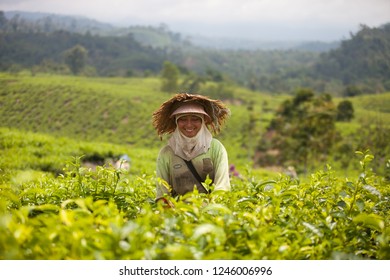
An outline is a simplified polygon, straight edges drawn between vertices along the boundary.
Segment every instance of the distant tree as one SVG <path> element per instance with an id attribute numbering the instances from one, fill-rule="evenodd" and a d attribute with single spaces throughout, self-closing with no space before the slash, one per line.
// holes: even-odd
<path id="1" fill-rule="evenodd" d="M 362 90 L 357 86 L 353 85 L 348 85 L 350 86 L 345 87 L 343 91 L 343 96 L 346 97 L 351 97 L 358 96 L 362 94 Z"/>
<path id="2" fill-rule="evenodd" d="M 152 71 L 148 70 L 145 70 L 143 73 L 143 77 L 150 77 L 152 75 Z"/>
<path id="3" fill-rule="evenodd" d="M 196 93 L 200 91 L 201 85 L 205 83 L 205 79 L 194 73 L 190 73 L 188 76 L 187 74 L 181 85 L 182 90 L 189 93 Z"/>
<path id="4" fill-rule="evenodd" d="M 135 74 L 133 70 L 132 69 L 128 69 L 126 72 L 126 77 L 133 77 Z"/>
<path id="5" fill-rule="evenodd" d="M 161 90 L 164 92 L 172 92 L 177 90 L 178 85 L 179 71 L 178 67 L 174 64 L 168 61 L 163 62 L 163 67 L 161 73 L 161 77 L 162 81 Z"/>
<path id="6" fill-rule="evenodd" d="M 3 11 L 0 11 L 0 30 L 5 30 L 7 25 L 7 17 L 6 19 L 5 15 Z"/>
<path id="7" fill-rule="evenodd" d="M 344 100 L 339 103 L 337 107 L 337 121 L 350 121 L 354 116 L 354 110 L 352 102 L 351 102 L 348 100 Z"/>
<path id="8" fill-rule="evenodd" d="M 219 99 L 224 100 L 229 99 L 234 97 L 234 92 L 232 88 L 228 88 L 230 87 L 225 83 L 213 83 L 206 86 L 202 87 L 202 91 L 206 93 L 207 93 L 207 95 L 215 99 Z"/>
<path id="9" fill-rule="evenodd" d="M 207 69 L 206 72 L 206 74 L 210 80 L 217 82 L 219 82 L 223 81 L 223 74 L 219 71 L 211 69 Z"/>
<path id="10" fill-rule="evenodd" d="M 72 73 L 76 75 L 80 73 L 83 68 L 85 67 L 87 58 L 88 51 L 82 46 L 81 45 L 77 45 L 69 49 L 64 52 L 65 63 L 67 64 L 70 69 Z"/>
<path id="11" fill-rule="evenodd" d="M 323 159 L 327 157 L 333 145 L 338 138 L 335 125 L 336 115 L 336 109 L 330 95 L 326 94 L 315 96 L 313 91 L 309 89 L 302 89 L 297 91 L 294 98 L 287 100 L 281 104 L 277 111 L 275 116 L 271 121 L 266 134 L 265 135 L 266 139 L 262 139 L 261 145 L 266 146 L 276 154 L 277 159 L 272 160 L 276 163 L 283 165 L 287 162 L 304 168 L 305 173 L 309 164 L 313 163 L 319 159 Z"/>

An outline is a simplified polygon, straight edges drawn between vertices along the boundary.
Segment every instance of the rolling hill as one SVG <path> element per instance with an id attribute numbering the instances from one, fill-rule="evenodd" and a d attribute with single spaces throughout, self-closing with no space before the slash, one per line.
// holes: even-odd
<path id="1" fill-rule="evenodd" d="M 158 150 L 165 142 L 165 138 L 161 142 L 152 126 L 151 119 L 153 111 L 157 109 L 162 102 L 172 95 L 160 91 L 160 81 L 155 78 L 92 78 L 68 76 L 44 75 L 31 76 L 27 73 L 15 76 L 3 73 L 0 78 L 0 120 L 2 126 L 23 131 L 42 133 L 56 137 L 65 137 L 80 141 L 104 142 L 123 146 L 127 149 L 151 149 Z M 244 166 L 251 166 L 254 150 L 279 105 L 289 97 L 281 95 L 277 96 L 251 91 L 236 86 L 233 90 L 233 98 L 225 100 L 231 110 L 232 114 L 221 134 L 217 136 L 226 146 L 232 162 Z M 387 127 L 389 123 L 389 94 L 383 94 L 350 98 L 355 107 L 355 119 L 350 123 L 339 123 L 338 128 L 346 135 L 350 135 L 362 129 L 359 125 L 370 122 L 374 123 L 380 120 Z M 334 100 L 339 103 L 342 99 Z"/>

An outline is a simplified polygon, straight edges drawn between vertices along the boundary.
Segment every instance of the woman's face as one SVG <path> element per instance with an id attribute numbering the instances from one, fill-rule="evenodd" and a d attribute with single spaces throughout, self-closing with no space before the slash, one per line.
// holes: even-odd
<path id="1" fill-rule="evenodd" d="M 177 120 L 177 125 L 180 132 L 187 137 L 191 138 L 197 135 L 197 134 L 200 130 L 202 126 L 202 119 L 199 117 L 195 115 L 184 115 L 186 116 L 179 117 Z"/>

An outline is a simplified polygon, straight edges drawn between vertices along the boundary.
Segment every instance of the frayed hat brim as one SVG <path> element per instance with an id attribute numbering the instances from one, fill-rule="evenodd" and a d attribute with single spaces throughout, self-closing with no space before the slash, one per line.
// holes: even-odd
<path id="1" fill-rule="evenodd" d="M 207 115 L 211 118 L 206 124 L 213 133 L 216 134 L 220 132 L 222 126 L 230 115 L 230 111 L 222 101 L 218 100 L 213 100 L 206 96 L 196 94 L 180 93 L 175 95 L 171 98 L 162 104 L 153 114 L 153 125 L 156 130 L 158 135 L 161 137 L 165 134 L 169 134 L 173 132 L 176 128 L 176 124 L 172 113 L 176 111 L 183 103 L 192 102 L 196 103 L 202 106 Z"/>

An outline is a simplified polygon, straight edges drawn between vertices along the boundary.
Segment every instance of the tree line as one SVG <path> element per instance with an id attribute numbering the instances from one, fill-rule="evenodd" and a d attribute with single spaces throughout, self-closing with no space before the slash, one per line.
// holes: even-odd
<path id="1" fill-rule="evenodd" d="M 222 82 L 233 82 L 249 88 L 273 93 L 284 92 L 293 92 L 299 88 L 311 88 L 318 92 L 350 96 L 366 93 L 376 93 L 390 90 L 390 23 L 374 28 L 362 25 L 356 34 L 351 34 L 351 38 L 342 41 L 340 47 L 330 51 L 321 53 L 298 50 L 213 50 L 196 47 L 177 34 L 170 32 L 167 27 L 149 28 L 147 32 L 161 35 L 158 40 L 163 36 L 171 43 L 161 44 L 155 42 L 141 43 L 138 39 L 143 31 L 139 28 L 137 35 L 129 30 L 117 31 L 103 26 L 100 33 L 91 27 L 90 31 L 84 24 L 84 29 L 77 28 L 79 21 L 73 18 L 70 25 L 76 30 L 84 30 L 85 33 L 66 31 L 54 20 L 47 19 L 39 24 L 34 21 L 27 21 L 18 15 L 10 19 L 0 10 L 0 71 L 15 71 L 26 68 L 35 71 L 43 71 L 104 76 L 134 76 L 159 75 L 167 61 L 176 66 L 184 80 L 190 80 L 187 84 L 200 83 L 206 78 L 218 79 Z M 79 67 L 74 68 L 75 60 L 70 59 L 72 52 L 78 49 L 82 51 Z"/>

